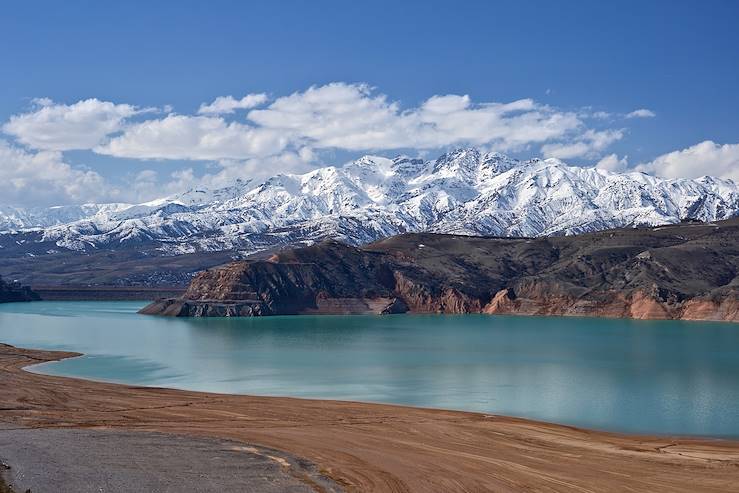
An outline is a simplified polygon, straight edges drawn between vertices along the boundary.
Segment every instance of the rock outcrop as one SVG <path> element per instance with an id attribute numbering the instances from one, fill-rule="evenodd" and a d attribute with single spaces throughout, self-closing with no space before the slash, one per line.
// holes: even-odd
<path id="1" fill-rule="evenodd" d="M 0 276 L 0 303 L 8 302 L 29 301 L 40 300 L 39 296 L 28 287 L 24 286 L 17 282 L 6 282 Z"/>
<path id="2" fill-rule="evenodd" d="M 568 237 L 530 238 L 495 238 L 421 233 L 396 236 L 360 248 L 329 241 L 303 248 L 280 251 L 266 260 L 237 261 L 198 274 L 182 298 L 160 300 L 143 309 L 143 313 L 179 316 L 248 316 L 290 314 L 473 313 L 620 317 L 647 319 L 674 319 L 739 321 L 739 218 L 715 223 L 690 222 L 672 226 L 638 229 L 620 229 Z"/>

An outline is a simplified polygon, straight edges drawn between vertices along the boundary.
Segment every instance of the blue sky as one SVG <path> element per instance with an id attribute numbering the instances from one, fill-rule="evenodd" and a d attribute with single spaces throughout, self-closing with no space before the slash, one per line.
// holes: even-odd
<path id="1" fill-rule="evenodd" d="M 237 176 L 260 176 L 273 171 L 301 171 L 371 152 L 390 155 L 402 152 L 432 156 L 448 147 L 471 144 L 524 157 L 551 155 L 576 164 L 594 164 L 608 157 L 608 169 L 640 169 L 668 176 L 691 176 L 696 168 L 734 179 L 739 157 L 739 105 L 739 1 L 583 2 L 579 1 L 495 2 L 222 2 L 5 2 L 0 9 L 0 52 L 2 56 L 0 114 L 3 125 L 0 177 L 18 184 L 4 191 L 8 203 L 23 205 L 88 200 L 146 198 L 157 192 L 185 187 L 205 174 L 215 186 Z M 275 140 L 290 127 L 283 120 L 309 99 L 282 102 L 284 111 L 250 115 L 251 109 L 266 109 L 278 99 L 337 81 L 340 90 L 323 92 L 320 98 L 352 98 L 346 104 L 371 103 L 381 96 L 395 113 L 387 122 L 376 113 L 360 117 L 403 133 L 418 130 L 400 116 L 421 109 L 433 96 L 468 95 L 470 100 L 443 100 L 443 120 L 433 120 L 442 136 L 364 139 L 369 129 L 359 126 L 353 135 L 328 135 L 323 128 L 296 131 L 288 144 Z M 107 144 L 141 122 L 167 118 L 171 113 L 187 118 L 176 131 L 223 133 L 269 126 L 271 133 L 254 144 L 239 140 L 238 151 L 177 151 L 193 143 L 169 141 L 168 147 L 131 137 L 112 146 Z M 450 110 L 527 101 L 493 116 L 512 128 L 505 134 L 473 135 L 453 125 L 475 125 L 475 119 L 450 124 Z M 115 108 L 87 107 L 88 123 L 111 125 L 98 141 L 64 143 L 70 132 L 59 126 L 79 116 L 72 104 L 92 98 Z M 267 98 L 259 105 L 197 116 L 199 107 L 221 96 L 263 95 Z M 564 125 L 550 136 L 512 137 L 523 113 L 537 125 Z M 50 167 L 57 182 L 42 190 L 28 190 L 34 168 Z M 34 114 L 44 109 L 70 112 L 42 125 L 30 117 L 8 126 L 13 116 Z M 333 114 L 324 114 L 321 123 L 330 127 Z M 678 154 L 708 140 L 712 144 Z M 144 137 L 163 135 L 158 127 Z M 641 108 L 640 117 L 625 116 Z M 338 127 L 353 126 L 338 118 Z M 373 108 L 384 115 L 388 107 Z M 574 115 L 578 122 L 562 123 Z M 227 128 L 232 121 L 244 126 Z"/>

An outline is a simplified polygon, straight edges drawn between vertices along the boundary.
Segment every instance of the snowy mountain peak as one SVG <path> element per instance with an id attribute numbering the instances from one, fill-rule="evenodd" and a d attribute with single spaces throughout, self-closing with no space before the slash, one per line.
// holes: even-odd
<path id="1" fill-rule="evenodd" d="M 0 230 L 41 229 L 43 234 L 32 241 L 49 243 L 49 251 L 59 248 L 80 250 L 149 242 L 165 253 L 235 249 L 253 251 L 280 245 L 309 242 L 328 237 L 356 244 L 407 231 L 420 231 L 509 236 L 532 236 L 573 234 L 609 228 L 675 223 L 687 218 L 711 221 L 739 215 L 739 187 L 734 182 L 713 177 L 667 180 L 637 172 L 621 173 L 568 165 L 557 159 L 520 161 L 498 153 L 486 153 L 472 148 L 449 151 L 431 162 L 402 155 L 392 159 L 368 155 L 340 167 L 328 166 L 300 175 L 277 175 L 263 181 L 237 180 L 230 186 L 213 190 L 197 187 L 184 193 L 141 204 L 91 204 L 32 210 L 0 207 Z M 27 232 L 0 234 L 0 246 L 30 240 Z"/>
<path id="2" fill-rule="evenodd" d="M 494 176 L 512 169 L 521 165 L 520 161 L 496 152 L 485 153 L 473 148 L 455 150 L 441 156 L 434 162 L 433 173 L 439 176 L 454 178 L 471 183 L 475 182 L 480 183 L 490 179 Z"/>
<path id="3" fill-rule="evenodd" d="M 468 175 L 475 173 L 479 167 L 481 159 L 481 154 L 479 150 L 475 149 L 459 149 L 444 154 L 437 159 L 434 165 L 433 172 L 436 174 L 443 174 L 449 176 L 455 176 L 459 178 L 463 178 Z"/>
<path id="4" fill-rule="evenodd" d="M 407 156 L 398 156 L 391 161 L 393 161 L 392 168 L 396 174 L 404 176 L 417 176 L 424 171 L 427 166 L 426 162 L 422 159 L 418 158 L 411 158 Z"/>
<path id="5" fill-rule="evenodd" d="M 503 173 L 519 166 L 522 164 L 519 160 L 511 158 L 502 154 L 496 152 L 484 154 L 481 158 L 480 171 L 480 180 L 483 181 L 489 179 L 498 174 Z"/>

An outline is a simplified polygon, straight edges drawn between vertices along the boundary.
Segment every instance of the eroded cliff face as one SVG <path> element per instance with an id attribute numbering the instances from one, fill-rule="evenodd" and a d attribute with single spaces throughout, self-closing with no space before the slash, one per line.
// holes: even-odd
<path id="1" fill-rule="evenodd" d="M 413 280 L 401 271 L 394 271 L 394 277 L 396 282 L 394 290 L 398 297 L 403 300 L 409 311 L 416 313 L 447 313 L 451 314 L 480 313 L 484 301 L 472 295 L 464 293 L 453 287 L 438 288 L 427 284 L 420 280 Z"/>
<path id="2" fill-rule="evenodd" d="M 718 298 L 697 297 L 681 302 L 663 300 L 651 293 L 641 290 L 626 293 L 613 291 L 601 293 L 597 298 L 545 294 L 539 289 L 529 292 L 524 291 L 516 295 L 512 289 L 508 288 L 498 292 L 490 303 L 483 308 L 483 313 L 493 314 L 576 316 L 588 316 L 613 318 L 702 320 L 725 321 L 739 322 L 739 292 L 728 293 Z"/>
<path id="3" fill-rule="evenodd" d="M 400 235 L 358 249 L 332 241 L 277 253 L 268 260 L 234 262 L 199 274 L 181 299 L 160 300 L 144 309 L 144 313 L 178 316 L 254 316 L 280 314 L 472 313 L 621 317 L 644 319 L 674 319 L 739 321 L 739 219 L 713 224 L 688 224 L 641 230 L 615 230 L 575 237 L 532 239 L 486 238 L 463 236 L 423 234 Z"/>

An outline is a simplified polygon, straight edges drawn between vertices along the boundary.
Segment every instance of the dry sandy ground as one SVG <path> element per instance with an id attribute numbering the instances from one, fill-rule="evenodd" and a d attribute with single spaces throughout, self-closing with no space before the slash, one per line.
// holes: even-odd
<path id="1" fill-rule="evenodd" d="M 627 436 L 491 415 L 362 403 L 223 395 L 119 385 L 33 374 L 21 370 L 26 365 L 71 356 L 67 353 L 26 350 L 0 345 L 0 421 L 6 426 L 38 428 L 86 428 L 98 431 L 114 429 L 163 432 L 233 440 L 280 450 L 316 464 L 322 472 L 351 491 L 467 491 L 541 491 L 598 492 L 606 491 L 739 492 L 739 442 Z"/>

